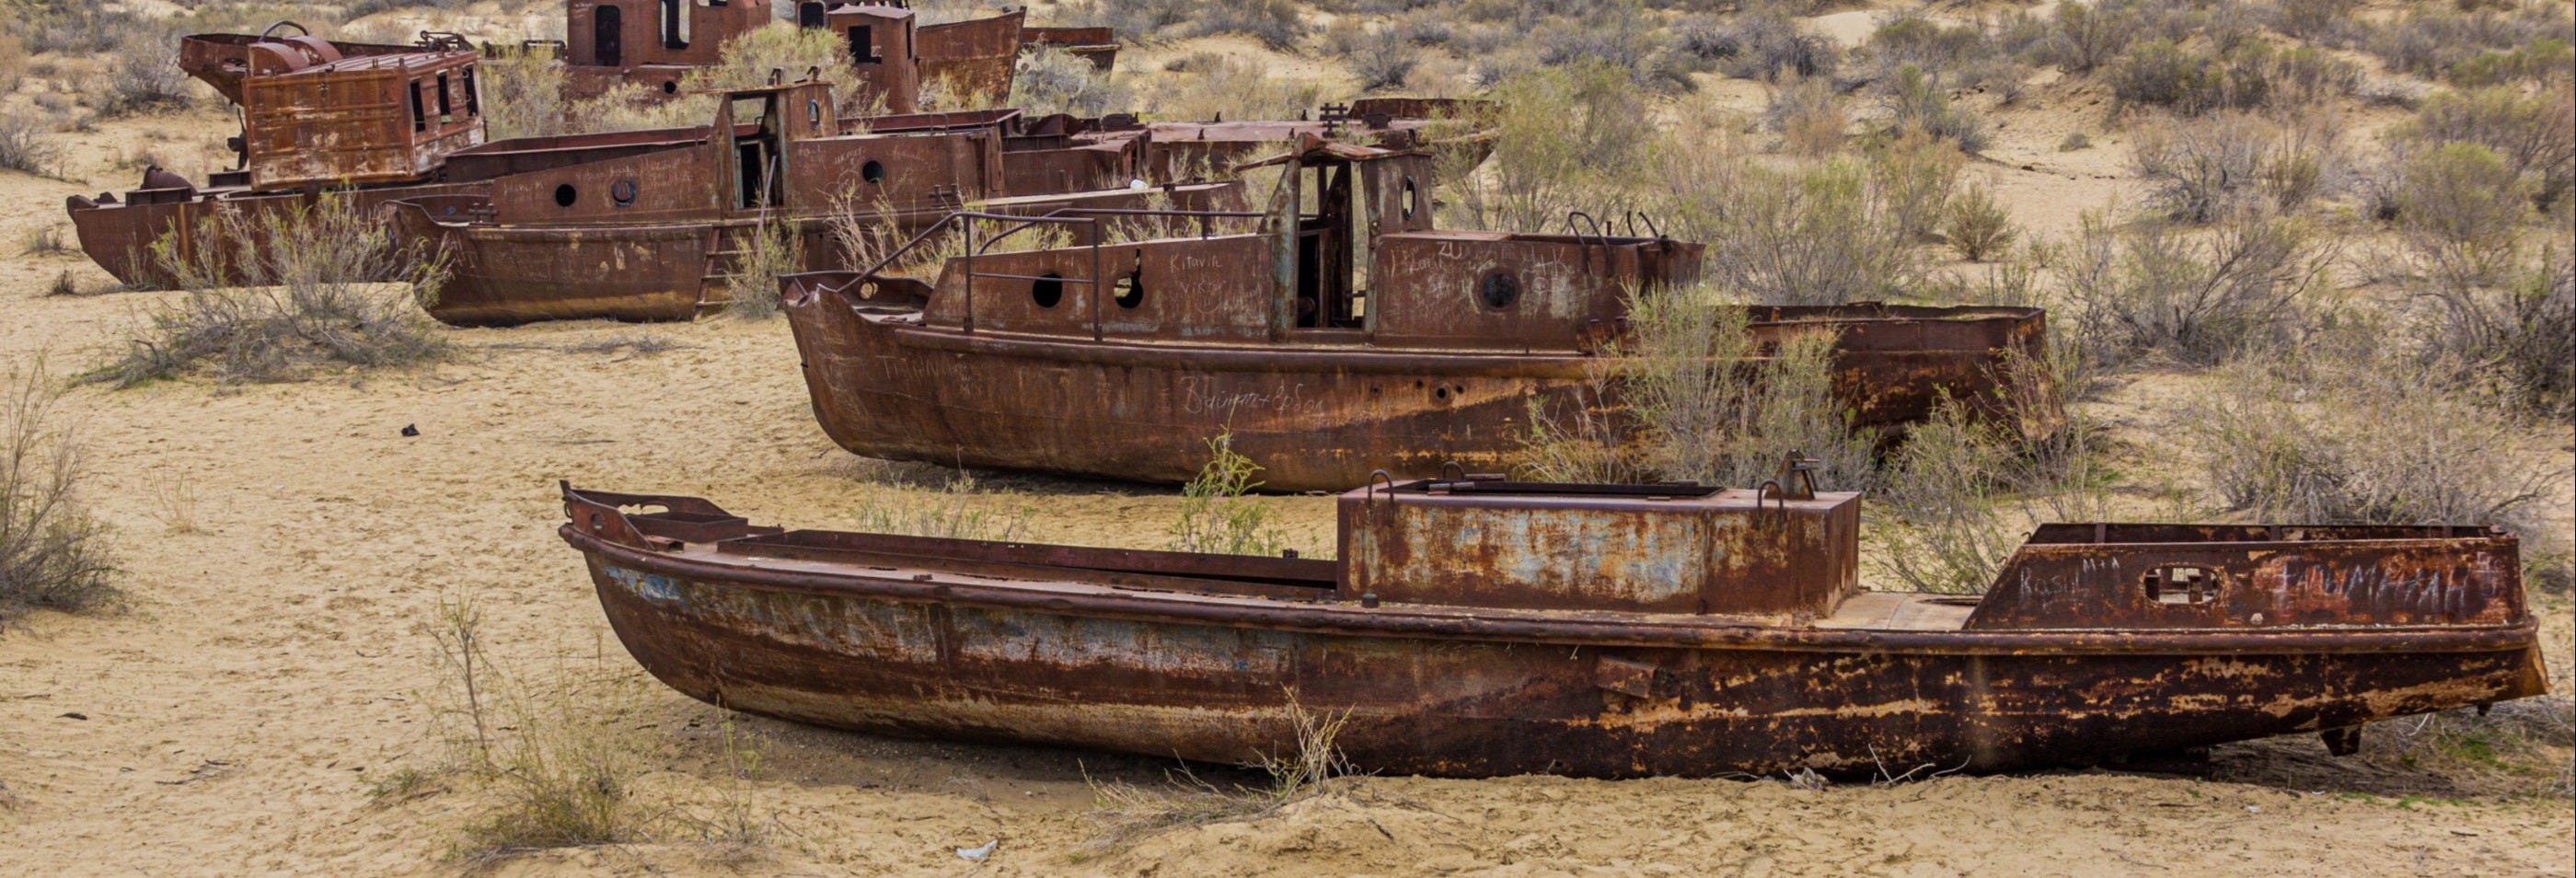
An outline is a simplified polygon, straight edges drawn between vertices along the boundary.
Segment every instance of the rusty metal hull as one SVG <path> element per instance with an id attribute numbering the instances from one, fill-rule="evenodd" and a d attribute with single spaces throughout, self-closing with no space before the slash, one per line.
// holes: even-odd
<path id="1" fill-rule="evenodd" d="M 862 310 L 836 292 L 787 306 L 816 418 L 839 446 L 865 456 L 1172 483 L 1189 480 L 1204 461 L 1206 438 L 1230 432 L 1234 449 L 1262 465 L 1266 491 L 1342 490 L 1366 481 L 1374 470 L 1424 477 L 1452 460 L 1478 471 L 1503 471 L 1518 459 L 1533 402 L 1557 411 L 1589 403 L 1617 416 L 1625 409 L 1593 394 L 1602 360 L 1579 352 L 1465 351 L 1370 344 L 1364 341 L 1215 344 L 1122 343 L 980 331 L 967 333 Z M 1757 331 L 1772 333 L 1811 323 L 1845 330 L 1837 358 L 1837 392 L 1863 427 L 1897 427 L 1929 418 L 1941 387 L 1960 399 L 1989 398 L 2005 379 L 2000 367 L 2044 334 L 2043 316 L 2028 310 L 1891 315 L 1867 306 L 1772 315 Z"/>
<path id="2" fill-rule="evenodd" d="M 1004 548 L 1066 565 L 1050 577 L 922 548 L 835 558 L 822 544 L 906 539 L 797 531 L 775 538 L 776 547 L 722 549 L 665 539 L 649 549 L 575 493 L 563 539 L 585 554 L 595 590 L 622 644 L 654 676 L 693 698 L 782 719 L 894 735 L 1049 744 L 1235 764 L 1295 751 L 1291 708 L 1349 719 L 1335 744 L 1361 770 L 1467 777 L 1535 773 L 1601 777 L 1750 775 L 1807 768 L 1842 776 L 1925 766 L 1980 771 L 2091 763 L 2131 753 L 2353 727 L 2365 722 L 2538 694 L 2542 686 L 2532 624 L 2281 631 L 1975 631 L 1768 625 L 1738 617 L 1492 609 L 1350 602 L 1321 584 L 1305 599 L 1119 587 L 1084 551 L 1031 545 Z"/>
<path id="3" fill-rule="evenodd" d="M 220 255 L 267 249 L 266 225 L 257 218 L 312 205 L 317 196 L 310 192 L 254 193 L 240 189 L 188 190 L 130 191 L 126 202 L 101 202 L 77 195 L 67 200 L 66 209 L 84 253 L 124 285 L 141 288 L 168 288 L 179 280 L 152 259 L 153 242 L 168 234 L 183 264 L 205 265 L 196 255 L 209 250 Z M 472 194 L 483 187 L 478 183 L 425 183 L 340 190 L 360 211 L 372 211 L 393 200 Z M 221 282 L 237 282 L 228 254 L 213 260 Z M 248 222 L 218 223 L 218 211 L 235 211 Z"/>

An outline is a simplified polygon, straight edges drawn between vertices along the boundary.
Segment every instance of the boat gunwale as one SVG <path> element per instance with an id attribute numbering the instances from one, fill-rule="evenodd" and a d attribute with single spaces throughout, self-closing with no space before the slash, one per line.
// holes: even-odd
<path id="1" fill-rule="evenodd" d="M 858 572 L 777 569 L 747 558 L 729 563 L 629 546 L 566 523 L 558 528 L 559 537 L 594 560 L 709 584 L 823 596 L 953 605 L 1154 622 L 1252 627 L 1316 634 L 1452 640 L 1503 640 L 1538 645 L 1867 653 L 2066 656 L 2160 654 L 2198 655 L 2510 652 L 2537 646 L 2537 621 L 2527 616 L 2517 624 L 2267 629 L 2091 629 L 1912 631 L 1860 628 L 1785 628 L 1746 618 L 1587 611 L 1542 611 L 1421 605 L 1362 606 L 1355 601 L 1310 602 L 1145 590 L 1056 580 L 1045 590 L 1002 582 L 978 583 L 881 577 Z"/>

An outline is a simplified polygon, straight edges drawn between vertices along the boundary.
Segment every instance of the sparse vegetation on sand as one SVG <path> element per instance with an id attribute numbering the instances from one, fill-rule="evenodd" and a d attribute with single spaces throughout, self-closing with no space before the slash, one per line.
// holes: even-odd
<path id="1" fill-rule="evenodd" d="M 1322 714 L 1306 709 L 1290 691 L 1278 722 L 1287 723 L 1294 750 L 1254 755 L 1253 762 L 1268 779 L 1263 785 L 1222 788 L 1183 770 L 1161 789 L 1120 782 L 1091 783 L 1095 804 L 1091 817 L 1100 832 L 1091 842 L 1095 849 L 1116 849 L 1158 832 L 1181 827 L 1261 819 L 1291 805 L 1326 793 L 1336 779 L 1352 774 L 1352 768 L 1336 746 L 1336 738 L 1349 719 L 1346 714 Z"/>
<path id="2" fill-rule="evenodd" d="M 1230 554 L 1277 555 L 1287 540 L 1270 522 L 1273 510 L 1250 494 L 1262 484 L 1255 478 L 1262 467 L 1231 448 L 1232 434 L 1226 433 L 1206 440 L 1211 458 L 1184 488 L 1181 510 L 1171 527 L 1168 547 L 1177 551 Z"/>
<path id="3" fill-rule="evenodd" d="M 119 595 L 112 581 L 115 571 L 105 525 L 92 515 L 80 492 L 86 473 L 81 444 L 58 407 L 61 392 L 40 357 L 12 366 L 0 390 L 0 476 L 0 624 L 30 609 L 82 610 L 110 602 Z"/>
<path id="4" fill-rule="evenodd" d="M 183 246 L 177 234 L 166 234 L 151 247 L 154 261 L 186 294 L 147 313 L 122 353 L 84 375 L 84 379 L 124 387 L 201 371 L 220 383 L 296 381 L 324 366 L 383 368 L 434 362 L 450 347 L 420 306 L 433 300 L 448 271 L 443 256 L 396 244 L 388 227 L 343 195 L 328 195 L 263 211 L 225 210 L 195 231 L 196 246 Z"/>

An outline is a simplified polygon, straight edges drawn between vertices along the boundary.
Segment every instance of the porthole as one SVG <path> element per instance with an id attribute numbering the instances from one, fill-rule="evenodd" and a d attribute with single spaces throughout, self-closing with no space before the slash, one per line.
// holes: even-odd
<path id="1" fill-rule="evenodd" d="M 808 109 L 809 113 L 809 126 L 814 130 L 819 132 L 821 128 L 822 113 L 819 100 L 809 99 Z"/>
<path id="2" fill-rule="evenodd" d="M 1516 277 L 1507 270 L 1497 269 L 1487 273 L 1478 281 L 1476 294 L 1480 303 L 1489 309 L 1500 310 L 1507 309 L 1514 304 L 1521 293 L 1521 286 Z"/>
<path id="3" fill-rule="evenodd" d="M 1063 285 L 1061 275 L 1050 272 L 1033 281 L 1031 291 L 1032 298 L 1037 307 L 1050 309 L 1055 307 L 1060 303 L 1063 293 Z"/>
<path id="4" fill-rule="evenodd" d="M 1409 176 L 1404 178 L 1401 185 L 1400 208 L 1402 218 L 1411 219 L 1416 215 L 1418 208 L 1418 191 L 1415 181 Z"/>
<path id="5" fill-rule="evenodd" d="M 577 202 L 577 189 L 572 185 L 567 183 L 557 186 L 553 195 L 555 203 L 562 207 L 570 208 Z"/>
<path id="6" fill-rule="evenodd" d="M 885 177 L 885 169 L 879 161 L 873 160 L 868 160 L 861 166 L 860 175 L 865 182 L 872 184 L 881 184 Z"/>
<path id="7" fill-rule="evenodd" d="M 615 207 L 631 207 L 637 194 L 637 183 L 633 178 L 618 179 L 612 184 L 610 193 Z"/>
<path id="8" fill-rule="evenodd" d="M 666 80 L 661 86 L 662 92 L 667 95 L 674 94 L 678 91 L 677 87 L 676 80 Z"/>
<path id="9" fill-rule="evenodd" d="M 1134 309 L 1141 304 L 1144 294 L 1141 282 L 1141 268 L 1115 280 L 1113 287 L 1113 301 L 1123 309 Z"/>

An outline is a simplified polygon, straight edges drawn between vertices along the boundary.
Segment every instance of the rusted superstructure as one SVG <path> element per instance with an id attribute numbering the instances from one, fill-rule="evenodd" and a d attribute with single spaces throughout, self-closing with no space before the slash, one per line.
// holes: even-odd
<path id="1" fill-rule="evenodd" d="M 1106 73 L 1120 48 L 1106 28 L 1026 28 L 1024 9 L 965 20 L 923 24 L 905 0 L 846 3 L 804 0 L 793 5 L 795 27 L 828 31 L 843 44 L 858 81 L 843 84 L 864 100 L 881 97 L 885 112 L 908 113 L 917 109 L 921 86 L 936 84 L 955 100 L 985 107 L 1007 101 L 1020 53 L 1041 45 L 1054 46 L 1086 59 Z M 569 97 L 594 98 L 630 86 L 642 98 L 677 96 L 687 89 L 683 82 L 690 69 L 719 63 L 724 43 L 772 24 L 773 10 L 768 0 L 567 0 L 564 57 Z"/>
<path id="2" fill-rule="evenodd" d="M 519 171 L 496 167 L 484 193 L 398 201 L 391 208 L 399 238 L 448 253 L 455 269 L 429 312 L 447 323 L 485 325 L 586 317 L 681 321 L 723 305 L 762 228 L 775 227 L 796 239 L 807 268 L 838 264 L 835 216 L 909 231 L 967 206 L 1002 213 L 1039 213 L 1066 207 L 1137 208 L 1156 197 L 1189 209 L 1239 206 L 1235 186 L 1223 183 L 1130 188 L 1137 147 L 1135 132 L 1065 131 L 1085 128 L 1081 121 L 1055 118 L 1024 127 L 1016 111 L 869 117 L 850 130 L 833 114 L 832 83 L 809 81 L 721 92 L 711 126 L 667 132 L 657 147 L 589 162 L 545 165 Z M 456 165 L 481 169 L 487 157 L 470 149 L 451 158 Z"/>
<path id="3" fill-rule="evenodd" d="M 1431 154 L 1311 140 L 1291 159 L 1253 172 L 1279 175 L 1273 200 L 1260 215 L 1171 217 L 1172 237 L 1005 253 L 1019 221 L 961 216 L 974 249 L 947 262 L 934 282 L 855 269 L 783 278 L 783 295 L 818 421 L 843 448 L 867 456 L 1179 483 L 1204 461 L 1203 441 L 1221 433 L 1262 467 L 1266 490 L 1339 490 L 1382 468 L 1402 476 L 1427 476 L 1452 459 L 1481 470 L 1503 470 L 1518 453 L 1532 406 L 1619 405 L 1592 393 L 1623 326 L 1625 296 L 1641 285 L 1687 282 L 1698 272 L 1701 246 L 1652 236 L 1437 231 L 1430 224 Z M 2044 317 L 2037 309 L 1857 307 L 1756 309 L 1754 333 L 1772 342 L 1792 332 L 1838 332 L 1836 391 L 1861 426 L 1896 426 L 1928 417 L 1941 393 L 1999 410 L 2005 401 L 2039 400 L 2033 432 L 2056 427 L 2045 376 L 2006 367 L 2043 351 Z M 1078 225 L 1099 219 L 1070 215 L 1049 221 Z"/>
<path id="4" fill-rule="evenodd" d="M 619 639 L 646 670 L 692 698 L 783 719 L 887 734 L 1054 744 L 1234 764 L 1295 750 L 1298 712 L 1344 719 L 1334 745 L 1360 770 L 1470 777 L 1539 772 L 1595 777 L 1988 770 L 2075 764 L 2287 733 L 2319 733 L 2335 753 L 2351 752 L 2363 723 L 2543 694 L 2545 682 L 2513 537 L 2482 528 L 2060 524 L 2038 530 L 1980 598 L 1857 589 L 1858 498 L 1772 482 L 1759 489 L 1523 484 L 1457 477 L 1371 486 L 1339 497 L 1339 561 L 1082 548 L 754 526 L 699 498 L 565 490 L 564 540 L 584 554 L 595 590 Z"/>
<path id="5" fill-rule="evenodd" d="M 239 169 L 213 174 L 203 187 L 156 167 L 147 169 L 140 187 L 118 196 L 72 197 L 65 202 L 85 252 L 124 284 L 161 285 L 172 280 L 148 253 L 155 240 L 169 234 L 175 260 L 222 269 L 235 242 L 223 240 L 218 211 L 255 216 L 309 204 L 320 190 L 343 190 L 365 207 L 396 197 L 453 192 L 470 188 L 470 179 L 445 173 L 447 157 L 484 143 L 474 50 L 454 35 L 424 34 L 420 44 L 405 46 L 324 41 L 305 33 L 300 25 L 282 21 L 260 34 L 207 34 L 184 37 L 179 48 L 181 68 L 240 105 L 243 132 L 231 142 L 240 158 Z M 258 226 L 251 222 L 230 224 L 236 230 Z"/>

